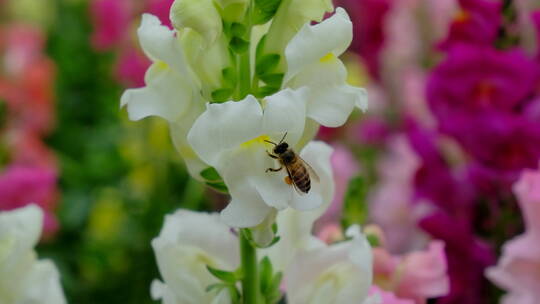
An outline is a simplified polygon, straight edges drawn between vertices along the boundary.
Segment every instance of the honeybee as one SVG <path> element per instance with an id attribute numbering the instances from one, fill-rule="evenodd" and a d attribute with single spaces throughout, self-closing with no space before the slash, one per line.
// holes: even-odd
<path id="1" fill-rule="evenodd" d="M 281 166 L 278 168 L 270 168 L 266 169 L 266 172 L 277 172 L 281 170 L 285 167 L 288 175 L 285 179 L 285 182 L 290 185 L 292 184 L 299 194 L 305 194 L 309 192 L 311 188 L 311 176 L 318 182 L 319 178 L 315 172 L 307 162 L 306 162 L 289 147 L 288 143 L 283 142 L 287 134 L 286 132 L 282 139 L 277 144 L 271 141 L 265 141 L 274 145 L 272 153 L 267 152 L 270 157 L 278 160 Z"/>

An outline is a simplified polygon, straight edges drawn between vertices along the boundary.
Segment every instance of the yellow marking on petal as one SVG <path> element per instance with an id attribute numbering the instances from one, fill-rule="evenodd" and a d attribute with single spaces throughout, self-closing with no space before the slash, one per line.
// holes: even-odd
<path id="1" fill-rule="evenodd" d="M 257 137 L 243 143 L 241 145 L 242 148 L 246 148 L 253 147 L 251 146 L 258 144 L 262 144 L 264 145 L 269 144 L 265 141 L 271 141 L 271 138 L 267 135 L 262 135 Z"/>
<path id="2" fill-rule="evenodd" d="M 155 65 L 157 69 L 164 70 L 169 68 L 169 66 L 163 61 L 157 61 L 153 63 L 155 64 L 153 65 Z"/>
<path id="3" fill-rule="evenodd" d="M 337 58 L 335 56 L 333 53 L 327 53 L 326 55 L 321 58 L 320 57 L 320 62 L 323 63 L 327 63 Z"/>

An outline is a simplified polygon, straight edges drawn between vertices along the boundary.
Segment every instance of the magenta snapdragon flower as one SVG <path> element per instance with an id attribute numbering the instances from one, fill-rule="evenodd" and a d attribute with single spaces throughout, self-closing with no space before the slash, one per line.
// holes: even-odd
<path id="1" fill-rule="evenodd" d="M 456 15 L 450 26 L 449 32 L 447 38 L 439 44 L 443 48 L 448 48 L 457 44 L 482 45 L 492 45 L 495 41 L 497 37 L 498 31 L 502 23 L 502 2 L 491 0 L 459 0 L 461 9 Z"/>
<path id="2" fill-rule="evenodd" d="M 0 175 L 0 210 L 11 210 L 23 207 L 29 204 L 35 204 L 39 206 L 43 209 L 45 215 L 44 220 L 44 232 L 45 236 L 52 235 L 58 228 L 58 223 L 54 213 L 55 206 L 58 200 L 57 181 L 57 177 L 55 172 L 46 168 L 19 166 L 15 165 L 6 168 Z"/>

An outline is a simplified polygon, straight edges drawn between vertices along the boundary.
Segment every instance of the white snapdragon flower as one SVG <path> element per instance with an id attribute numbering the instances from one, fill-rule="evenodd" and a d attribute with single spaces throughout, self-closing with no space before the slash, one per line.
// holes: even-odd
<path id="1" fill-rule="evenodd" d="M 351 227 L 349 234 L 351 240 L 331 245 L 322 245 L 307 249 L 298 251 L 285 270 L 284 277 L 288 303 L 293 304 L 335 304 L 362 303 L 369 299 L 368 292 L 372 282 L 372 255 L 371 248 L 364 235 L 360 234 L 358 227 Z"/>
<path id="2" fill-rule="evenodd" d="M 338 58 L 348 47 L 352 40 L 352 24 L 345 10 L 338 7 L 334 15 L 320 23 L 313 25 L 306 23 L 287 45 L 285 52 L 287 67 L 282 87 L 300 88 L 305 87 L 309 88 L 306 102 L 307 116 L 327 127 L 338 127 L 345 123 L 354 108 L 357 107 L 364 111 L 367 109 L 367 94 L 364 89 L 352 86 L 346 83 L 347 73 L 345 65 Z"/>
<path id="3" fill-rule="evenodd" d="M 295 304 L 313 304 L 378 303 L 377 299 L 368 296 L 368 292 L 372 282 L 372 249 L 364 235 L 360 231 L 358 226 L 351 226 L 347 232 L 349 240 L 335 244 L 327 245 L 312 234 L 313 224 L 324 212 L 329 205 L 324 205 L 317 209 L 307 212 L 299 212 L 292 209 L 288 209 L 279 213 L 276 220 L 281 238 L 279 242 L 271 247 L 262 251 L 263 255 L 269 256 L 275 269 L 284 273 L 283 281 L 288 303 Z"/>
<path id="4" fill-rule="evenodd" d="M 62 304 L 66 302 L 60 283 L 59 274 L 54 264 L 48 260 L 37 260 L 37 255 L 33 248 L 37 243 L 41 235 L 43 219 L 43 212 L 34 204 L 23 208 L 6 212 L 0 212 L 0 304 Z"/>
<path id="5" fill-rule="evenodd" d="M 252 227 L 260 224 L 273 208 L 280 210 L 290 207 L 300 210 L 308 210 L 316 208 L 331 199 L 332 195 L 328 188 L 333 184 L 329 160 L 331 151 L 326 145 L 316 145 L 299 152 L 297 144 L 303 133 L 305 118 L 304 90 L 295 91 L 287 89 L 263 99 L 264 107 L 251 95 L 238 102 L 232 101 L 220 104 L 208 104 L 207 109 L 196 121 L 188 135 L 188 140 L 201 159 L 214 168 L 220 173 L 231 194 L 232 200 L 222 212 L 222 218 L 228 224 L 234 227 Z M 285 140 L 318 174 L 320 181 L 312 180 L 311 190 L 306 194 L 300 195 L 293 187 L 284 181 L 287 173 L 285 168 L 278 172 L 266 172 L 267 168 L 278 168 L 278 162 L 268 156 L 267 152 L 272 152 L 273 146 L 269 141 L 277 143 L 287 133 Z M 307 152 L 317 148 L 323 157 Z"/>
<path id="6" fill-rule="evenodd" d="M 325 14 L 333 10 L 333 5 L 331 0 L 282 0 L 282 1 L 272 23 L 268 32 L 267 41 L 265 48 L 265 53 L 272 53 L 283 54 L 285 47 L 289 41 L 303 25 L 312 21 L 320 22 L 323 18 Z"/>
<path id="7" fill-rule="evenodd" d="M 126 90 L 121 98 L 121 105 L 127 107 L 130 120 L 138 120 L 151 116 L 157 116 L 165 119 L 170 123 L 172 137 L 176 147 L 184 159 L 191 174 L 196 177 L 205 166 L 186 142 L 186 134 L 198 115 L 203 112 L 205 101 L 200 93 L 201 87 L 200 81 L 191 68 L 188 63 L 182 47 L 182 43 L 174 30 L 162 25 L 158 18 L 149 14 L 144 14 L 139 28 L 137 32 L 142 49 L 153 62 L 145 75 L 146 87 Z"/>
<path id="8" fill-rule="evenodd" d="M 164 226 L 159 236 L 151 242 L 155 253 L 160 273 L 164 281 L 155 280 L 152 284 L 151 290 L 152 296 L 155 300 L 161 299 L 163 304 L 230 304 L 230 296 L 228 289 L 223 289 L 218 292 L 207 292 L 206 289 L 209 285 L 220 282 L 207 271 L 206 265 L 220 269 L 235 270 L 239 264 L 239 252 L 237 244 L 237 238 L 225 224 L 221 222 L 218 214 L 199 213 L 185 210 L 181 210 L 166 216 Z"/>

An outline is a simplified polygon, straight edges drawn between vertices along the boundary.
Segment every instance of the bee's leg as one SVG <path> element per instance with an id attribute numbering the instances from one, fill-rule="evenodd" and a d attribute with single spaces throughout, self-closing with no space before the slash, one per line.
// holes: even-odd
<path id="1" fill-rule="evenodd" d="M 273 168 L 268 168 L 264 171 L 266 172 L 270 172 L 268 171 L 273 172 L 277 172 L 283 169 L 283 166 L 279 166 L 281 167 L 275 169 Z"/>
<path id="2" fill-rule="evenodd" d="M 278 157 L 274 155 L 267 151 L 266 151 L 269 157 L 270 157 L 274 159 L 278 159 Z"/>

